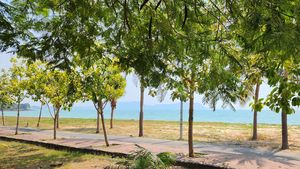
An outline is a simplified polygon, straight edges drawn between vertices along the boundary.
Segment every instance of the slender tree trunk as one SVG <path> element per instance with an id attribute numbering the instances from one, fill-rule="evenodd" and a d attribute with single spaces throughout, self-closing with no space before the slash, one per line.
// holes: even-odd
<path id="1" fill-rule="evenodd" d="M 106 146 L 108 147 L 109 145 L 106 131 L 104 118 L 103 111 L 103 104 L 101 100 L 98 104 L 98 113 L 100 114 L 101 118 L 101 120 L 103 132 L 104 137 Z"/>
<path id="2" fill-rule="evenodd" d="M 189 153 L 189 157 L 194 157 L 193 140 L 193 120 L 194 104 L 194 91 L 192 91 L 190 92 L 189 101 L 190 101 L 189 106 L 189 117 L 188 126 L 189 124 L 188 129 L 188 139 Z"/>
<path id="3" fill-rule="evenodd" d="M 41 118 L 42 110 L 43 104 L 41 102 L 41 105 L 38 119 L 37 127 L 39 127 Z"/>
<path id="4" fill-rule="evenodd" d="M 100 129 L 100 115 L 97 109 L 97 119 L 96 123 L 97 127 L 96 129 L 96 133 L 99 133 Z"/>
<path id="5" fill-rule="evenodd" d="M 257 110 L 254 110 L 253 115 L 253 133 L 252 140 L 257 140 Z M 260 84 L 258 81 L 256 84 L 255 95 L 254 102 L 255 106 L 258 102 L 259 96 Z"/>
<path id="6" fill-rule="evenodd" d="M 57 113 L 57 129 L 59 129 L 59 110 Z"/>
<path id="7" fill-rule="evenodd" d="M 180 135 L 179 140 L 183 140 L 183 102 L 184 101 L 180 100 Z"/>
<path id="8" fill-rule="evenodd" d="M 58 108 L 54 108 L 54 120 L 53 118 L 54 121 L 53 126 L 54 124 L 53 128 L 54 126 L 54 132 L 53 135 L 54 133 L 53 137 L 54 135 L 53 139 L 55 140 L 57 137 L 56 138 L 57 129 L 58 117 L 60 109 L 60 106 L 56 107 Z"/>
<path id="9" fill-rule="evenodd" d="M 282 146 L 281 148 L 282 150 L 289 149 L 288 140 L 288 130 L 287 119 L 287 115 L 283 110 L 281 114 L 282 126 Z"/>
<path id="10" fill-rule="evenodd" d="M 111 107 L 111 113 L 110 126 L 111 130 L 113 127 L 113 119 L 114 111 L 114 107 Z"/>
<path id="11" fill-rule="evenodd" d="M 16 126 L 15 135 L 19 134 L 18 133 L 19 123 L 20 109 L 20 102 L 18 102 L 17 109 L 17 121 Z"/>
<path id="12" fill-rule="evenodd" d="M 2 123 L 4 127 L 5 125 L 5 121 L 4 114 L 3 105 L 1 108 L 2 118 Z"/>
<path id="13" fill-rule="evenodd" d="M 144 100 L 144 86 L 142 82 L 141 81 L 140 92 L 140 109 L 139 124 L 139 137 L 142 137 L 143 135 L 143 124 L 144 114 L 143 110 Z"/>
<path id="14" fill-rule="evenodd" d="M 46 102 L 47 107 L 50 115 L 52 118 L 53 119 L 54 119 L 53 115 L 52 115 L 50 107 L 48 102 Z"/>
<path id="15" fill-rule="evenodd" d="M 57 121 L 57 116 L 58 111 L 56 112 L 55 110 L 54 113 L 54 121 L 53 119 L 54 123 L 53 126 L 54 124 L 53 128 L 54 126 L 53 130 L 54 128 L 54 132 L 53 135 L 54 133 L 53 137 L 54 141 L 56 139 L 56 135 Z"/>

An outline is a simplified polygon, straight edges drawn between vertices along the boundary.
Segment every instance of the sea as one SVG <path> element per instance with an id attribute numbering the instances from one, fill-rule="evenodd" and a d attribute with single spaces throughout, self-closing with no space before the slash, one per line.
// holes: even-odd
<path id="1" fill-rule="evenodd" d="M 214 122 L 237 123 L 252 123 L 253 117 L 253 112 L 249 109 L 236 109 L 235 111 L 231 109 L 225 109 L 219 108 L 214 111 L 210 108 L 201 106 L 201 104 L 196 104 L 194 112 L 194 121 L 199 122 Z M 148 105 L 144 105 L 144 120 L 172 121 L 179 121 L 180 117 L 180 108 L 179 104 L 170 104 Z M 123 103 L 124 102 L 118 104 L 114 114 L 114 119 L 127 120 L 139 120 L 139 103 L 135 102 Z M 96 118 L 96 111 L 93 104 L 81 106 L 75 105 L 70 111 L 66 110 L 61 110 L 60 114 L 60 118 L 82 118 L 89 119 Z M 263 111 L 258 113 L 258 123 L 271 124 L 281 124 L 281 117 L 280 113 L 276 113 L 272 111 L 267 109 L 263 109 Z M 31 110 L 21 111 L 20 114 L 21 117 L 38 117 L 39 111 L 41 109 L 37 106 L 32 106 Z M 288 116 L 288 125 L 300 125 L 300 111 L 298 108 L 295 113 Z M 184 104 L 183 115 L 184 121 L 188 121 L 188 105 Z M 104 117 L 109 120 L 110 117 L 110 105 L 107 105 L 104 111 Z M 42 117 L 51 117 L 48 110 L 46 106 L 43 106 L 42 113 Z M 16 116 L 16 111 L 4 111 L 5 116 Z"/>

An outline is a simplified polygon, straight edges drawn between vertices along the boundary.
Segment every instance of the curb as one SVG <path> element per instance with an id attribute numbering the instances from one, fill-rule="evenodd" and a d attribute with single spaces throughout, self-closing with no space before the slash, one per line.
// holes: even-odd
<path id="1" fill-rule="evenodd" d="M 175 163 L 175 165 L 180 166 L 181 166 L 193 169 L 197 168 L 198 169 L 235 169 L 233 168 L 228 167 L 224 166 L 221 166 L 212 164 L 202 163 L 189 161 L 185 161 L 178 159 L 177 159 Z"/>
<path id="2" fill-rule="evenodd" d="M 51 149 L 59 150 L 63 150 L 73 152 L 77 152 L 90 154 L 99 155 L 107 155 L 112 157 L 112 158 L 116 157 L 125 158 L 129 158 L 129 154 L 116 152 L 112 152 L 87 148 L 83 148 L 73 147 L 69 146 L 50 143 L 39 141 L 35 141 L 17 138 L 6 136 L 0 136 L 0 140 L 9 141 L 13 141 L 22 143 L 26 143 L 43 147 Z M 195 169 L 193 168 L 202 169 L 232 169 L 232 168 L 210 164 L 203 163 L 199 163 L 186 160 L 176 159 L 175 165 Z"/>

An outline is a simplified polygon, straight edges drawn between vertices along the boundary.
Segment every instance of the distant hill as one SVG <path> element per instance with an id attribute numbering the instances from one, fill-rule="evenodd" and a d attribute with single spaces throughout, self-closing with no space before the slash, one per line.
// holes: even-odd
<path id="1" fill-rule="evenodd" d="M 31 108 L 30 104 L 26 103 L 24 104 L 20 104 L 20 110 L 23 111 L 30 110 Z M 5 107 L 4 110 L 15 111 L 17 111 L 17 104 L 14 104 L 8 107 Z"/>

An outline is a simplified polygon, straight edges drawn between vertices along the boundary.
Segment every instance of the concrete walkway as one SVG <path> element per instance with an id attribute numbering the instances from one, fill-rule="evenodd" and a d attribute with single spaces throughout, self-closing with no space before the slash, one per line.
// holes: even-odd
<path id="1" fill-rule="evenodd" d="M 114 146 L 106 147 L 105 148 L 102 134 L 87 134 L 62 131 L 58 131 L 57 136 L 58 140 L 53 140 L 53 131 L 49 130 L 42 130 L 27 128 L 20 128 L 20 135 L 14 136 L 14 127 L 0 127 L 0 136 L 6 136 L 16 138 L 43 142 L 82 148 L 87 148 L 112 152 L 123 153 L 128 154 L 138 149 L 137 144 L 149 150 L 154 153 L 166 152 L 170 152 L 187 154 L 188 147 L 187 146 L 187 142 L 183 141 L 175 141 L 158 139 L 123 136 L 109 135 L 109 142 Z M 195 153 L 200 153 L 207 154 L 197 158 L 186 158 L 186 160 L 202 163 L 207 163 L 222 166 L 245 169 L 260 168 L 300 168 L 300 152 L 286 150 L 284 151 L 272 151 L 265 149 L 258 149 L 243 147 L 236 145 L 213 144 L 203 143 L 194 143 Z"/>

